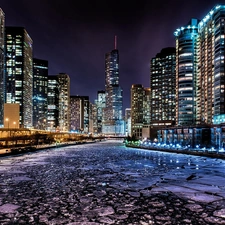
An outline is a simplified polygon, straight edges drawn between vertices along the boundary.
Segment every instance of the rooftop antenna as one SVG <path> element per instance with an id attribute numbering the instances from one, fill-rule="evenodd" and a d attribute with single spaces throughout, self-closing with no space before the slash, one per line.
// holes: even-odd
<path id="1" fill-rule="evenodd" d="M 117 49 L 117 36 L 115 34 L 115 49 Z"/>

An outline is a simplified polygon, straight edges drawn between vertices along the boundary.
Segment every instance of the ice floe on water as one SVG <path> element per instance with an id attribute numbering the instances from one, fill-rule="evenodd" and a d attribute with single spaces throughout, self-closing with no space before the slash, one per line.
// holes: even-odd
<path id="1" fill-rule="evenodd" d="M 4 204 L 0 206 L 0 212 L 3 213 L 8 213 L 6 214 L 10 213 L 14 213 L 20 206 L 12 204 L 11 204 L 7 203 L 9 204 Z"/>
<path id="2" fill-rule="evenodd" d="M 0 225 L 8 224 L 55 225 L 65 224 L 70 225 L 120 224 L 124 225 L 147 224 L 172 224 L 176 225 L 195 224 L 225 224 L 225 164 L 223 160 L 179 154 L 164 153 L 155 151 L 149 151 L 138 149 L 125 148 L 121 142 L 112 141 L 85 145 L 72 146 L 21 155 L 17 157 L 6 157 L 1 159 L 0 164 Z"/>

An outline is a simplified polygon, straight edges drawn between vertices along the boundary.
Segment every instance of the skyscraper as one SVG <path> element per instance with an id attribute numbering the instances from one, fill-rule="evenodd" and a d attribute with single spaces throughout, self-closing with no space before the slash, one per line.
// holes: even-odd
<path id="1" fill-rule="evenodd" d="M 197 70 L 197 64 L 198 30 L 198 19 L 191 19 L 189 23 L 185 26 L 177 29 L 174 33 L 176 38 L 176 90 L 177 102 L 176 109 L 177 125 L 192 125 L 196 124 L 196 91 L 195 86 L 196 88 Z"/>
<path id="2" fill-rule="evenodd" d="M 20 103 L 20 126 L 25 127 L 32 127 L 33 122 L 32 119 L 32 106 L 33 84 L 33 68 L 32 45 L 32 40 L 26 30 L 22 27 L 6 27 L 5 32 L 5 51 L 6 59 L 5 88 L 5 103 Z"/>
<path id="3" fill-rule="evenodd" d="M 97 106 L 96 104 L 91 104 L 93 103 L 89 102 L 89 132 L 94 134 L 98 134 L 98 127 Z"/>
<path id="4" fill-rule="evenodd" d="M 56 76 L 48 76 L 48 91 L 47 100 L 48 104 L 47 109 L 47 130 L 54 131 L 55 131 L 57 127 L 58 130 L 59 122 L 59 86 L 58 77 Z"/>
<path id="5" fill-rule="evenodd" d="M 150 81 L 151 93 L 151 125 L 168 125 L 175 124 L 176 112 L 175 107 L 176 109 L 176 75 L 175 71 L 176 65 L 176 49 L 172 47 L 168 47 L 161 50 L 155 57 L 151 59 L 151 77 Z"/>
<path id="6" fill-rule="evenodd" d="M 131 88 L 131 135 L 137 137 L 135 138 L 142 139 L 143 137 L 143 128 L 147 128 L 148 132 L 146 133 L 145 131 L 146 136 L 144 137 L 149 137 L 150 135 L 150 90 L 149 88 L 145 88 L 140 84 L 133 84 Z"/>
<path id="7" fill-rule="evenodd" d="M 122 120 L 122 89 L 119 85 L 119 52 L 117 48 L 117 40 L 115 36 L 115 49 L 105 55 L 105 82 L 106 102 L 106 106 L 104 110 L 103 111 L 103 131 L 101 131 L 105 134 L 123 134 L 124 132 L 124 124 Z"/>
<path id="8" fill-rule="evenodd" d="M 224 62 L 225 50 L 225 5 L 217 5 L 199 22 L 198 29 L 199 33 L 198 52 L 198 66 L 197 71 L 198 77 L 196 86 L 197 98 L 197 110 L 196 114 L 198 123 L 212 124 L 214 116 L 225 115 L 225 66 Z"/>
<path id="9" fill-rule="evenodd" d="M 69 131 L 70 129 L 70 78 L 68 74 L 64 73 L 60 73 L 56 76 L 58 77 L 59 87 L 59 127 L 60 131 Z"/>
<path id="10" fill-rule="evenodd" d="M 71 113 L 71 121 L 70 128 L 72 131 L 88 133 L 89 131 L 89 97 L 87 96 L 70 96 L 71 108 L 70 107 Z"/>
<path id="11" fill-rule="evenodd" d="M 4 54 L 4 50 L 5 28 L 5 18 L 4 13 L 0 7 L 0 127 L 3 126 L 4 122 L 4 117 L 3 119 L 4 111 L 4 59 L 5 61 Z"/>
<path id="12" fill-rule="evenodd" d="M 177 80 L 177 84 L 176 88 L 177 92 L 177 113 L 178 125 L 212 124 L 214 118 L 225 114 L 225 94 L 224 90 L 225 82 L 224 73 L 225 75 L 224 58 L 224 43 L 225 31 L 224 27 L 225 15 L 225 5 L 216 5 L 200 22 L 196 19 L 191 19 L 187 26 L 177 29 L 174 33 L 176 37 L 176 53 L 177 61 L 176 66 Z"/>
<path id="13" fill-rule="evenodd" d="M 34 58 L 33 61 L 33 124 L 34 128 L 39 129 L 46 129 L 47 121 L 47 107 L 48 81 L 48 61 Z"/>
<path id="14" fill-rule="evenodd" d="M 101 90 L 103 91 L 98 91 L 97 96 L 97 101 L 96 99 L 95 103 L 97 107 L 97 124 L 98 130 L 97 128 L 97 133 L 102 133 L 102 125 L 103 115 L 103 111 L 106 105 L 105 94 L 106 96 L 105 91 Z"/>
<path id="15" fill-rule="evenodd" d="M 131 136 L 131 108 L 126 108 L 125 111 L 125 135 L 128 136 L 128 135 Z"/>

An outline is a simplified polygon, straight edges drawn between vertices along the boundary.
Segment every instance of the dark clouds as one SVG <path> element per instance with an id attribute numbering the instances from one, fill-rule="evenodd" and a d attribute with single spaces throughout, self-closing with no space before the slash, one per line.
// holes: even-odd
<path id="1" fill-rule="evenodd" d="M 124 91 L 124 107 L 130 107 L 130 89 L 132 84 L 140 83 L 149 88 L 150 72 L 150 59 L 156 55 L 163 47 L 175 46 L 173 33 L 175 29 L 188 23 L 191 18 L 195 18 L 202 19 L 214 5 L 224 2 L 222 1 L 208 0 L 154 0 L 124 1 L 120 0 L 108 1 L 82 0 L 84 1 L 65 0 L 61 1 L 57 0 L 41 0 L 37 1 L 25 0 L 2 0 L 0 6 L 5 13 L 6 21 L 6 26 L 24 26 L 33 40 L 34 57 L 49 60 L 49 74 L 56 74 L 60 72 L 67 72 L 71 78 L 71 95 L 88 95 L 93 103 L 97 95 L 97 91 L 104 89 L 104 71 L 105 53 L 111 51 L 114 47 L 114 35 L 118 35 L 118 47 L 120 55 L 120 83 Z"/>

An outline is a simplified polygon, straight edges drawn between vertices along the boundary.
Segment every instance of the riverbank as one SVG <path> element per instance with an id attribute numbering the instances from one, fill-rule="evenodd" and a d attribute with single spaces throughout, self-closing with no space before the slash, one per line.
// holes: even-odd
<path id="1" fill-rule="evenodd" d="M 222 153 L 214 151 L 207 150 L 207 149 L 203 151 L 204 150 L 188 149 L 175 149 L 161 148 L 157 146 L 158 147 L 150 146 L 139 146 L 132 144 L 125 144 L 126 147 L 135 148 L 143 149 L 148 150 L 157 151 L 173 153 L 182 154 L 193 155 L 198 156 L 202 156 L 214 158 L 225 159 L 225 153 Z"/>
<path id="2" fill-rule="evenodd" d="M 68 146 L 79 145 L 84 144 L 95 143 L 96 141 L 87 140 L 85 141 L 67 142 L 65 143 L 56 143 L 52 144 L 38 145 L 29 146 L 19 147 L 6 148 L 0 149 L 0 157 L 12 155 L 16 155 L 26 153 L 38 151 L 48 149 L 58 148 Z"/>

